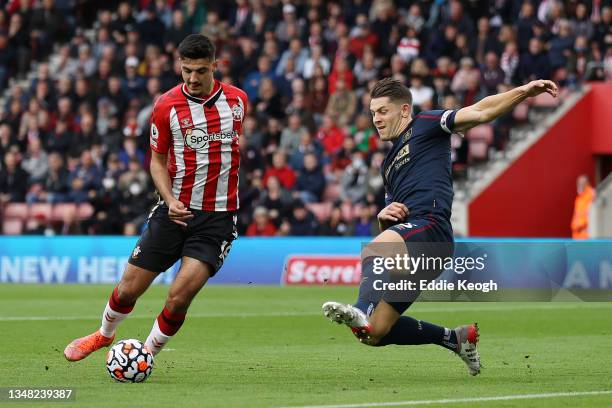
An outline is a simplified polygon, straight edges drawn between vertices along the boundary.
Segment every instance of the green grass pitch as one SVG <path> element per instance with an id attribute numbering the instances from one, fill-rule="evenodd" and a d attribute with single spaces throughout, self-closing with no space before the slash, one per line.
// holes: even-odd
<path id="1" fill-rule="evenodd" d="M 6 406 L 59 407 L 293 407 L 297 406 L 384 403 L 421 400 L 428 406 L 513 407 L 575 407 L 612 406 L 612 394 L 557 396 L 541 399 L 453 402 L 457 399 L 552 393 L 612 390 L 612 303 L 420 303 L 407 312 L 414 317 L 451 327 L 477 320 L 481 329 L 480 353 L 484 367 L 481 376 L 471 378 L 460 359 L 438 346 L 393 346 L 373 349 L 359 344 L 347 328 L 338 326 L 323 318 L 319 307 L 326 300 L 352 302 L 357 288 L 327 287 L 290 288 L 253 286 L 210 286 L 205 288 L 194 302 L 182 329 L 157 358 L 152 376 L 143 384 L 113 383 L 105 369 L 105 352 L 98 352 L 78 363 L 69 363 L 63 359 L 62 349 L 73 338 L 90 333 L 99 326 L 100 315 L 112 288 L 108 286 L 0 285 L 0 322 L 2 345 L 0 352 L 0 387 L 73 387 L 76 391 L 76 403 L 29 403 Z M 168 287 L 154 286 L 140 299 L 132 315 L 119 327 L 117 339 L 132 338 L 145 339 L 156 316 L 162 307 Z M 440 399 L 451 399 L 450 403 L 429 403 Z"/>

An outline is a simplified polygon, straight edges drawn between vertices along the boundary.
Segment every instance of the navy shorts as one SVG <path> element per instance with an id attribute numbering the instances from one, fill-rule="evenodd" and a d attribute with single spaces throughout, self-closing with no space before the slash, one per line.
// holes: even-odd
<path id="1" fill-rule="evenodd" d="M 406 245 L 406 250 L 409 257 L 420 257 L 424 259 L 438 259 L 442 260 L 453 256 L 454 242 L 452 228 L 446 220 L 430 216 L 431 217 L 414 218 L 388 228 L 402 236 Z M 418 288 L 422 280 L 429 281 L 434 280 L 444 272 L 444 268 L 438 268 L 436 263 L 432 261 L 431 266 L 420 270 L 416 270 L 414 274 L 403 272 L 391 272 L 385 277 L 385 281 L 394 283 L 412 281 L 417 289 L 411 290 L 388 291 L 384 292 L 373 290 L 372 281 L 380 277 L 373 274 L 371 278 L 367 278 L 370 268 L 364 264 L 364 278 L 361 282 L 359 301 L 362 305 L 364 301 L 370 304 L 368 309 L 370 313 L 380 300 L 384 300 L 388 303 L 400 314 L 404 313 L 422 292 Z"/>
<path id="2" fill-rule="evenodd" d="M 187 227 L 182 226 L 169 219 L 168 208 L 164 203 L 153 207 L 145 228 L 128 261 L 131 264 L 156 273 L 164 272 L 184 256 L 190 257 L 206 263 L 211 267 L 212 276 L 220 269 L 231 248 L 232 241 L 237 238 L 237 232 L 236 225 L 237 217 L 234 212 L 207 212 L 190 209 L 194 217 L 187 221 Z"/>

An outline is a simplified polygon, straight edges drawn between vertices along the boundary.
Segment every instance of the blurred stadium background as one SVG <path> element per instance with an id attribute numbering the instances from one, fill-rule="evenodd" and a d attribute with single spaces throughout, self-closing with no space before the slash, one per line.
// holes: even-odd
<path id="1" fill-rule="evenodd" d="M 369 115 L 368 90 L 377 79 L 389 75 L 403 80 L 413 91 L 416 110 L 457 108 L 535 78 L 551 78 L 563 88 L 557 100 L 544 95 L 519 105 L 513 112 L 491 124 L 478 126 L 463 137 L 452 135 L 453 165 L 456 193 L 453 222 L 457 236 L 569 237 L 577 176 L 586 174 L 599 191 L 592 219 L 592 236 L 611 236 L 612 227 L 606 223 L 607 176 L 612 169 L 612 103 L 607 96 L 612 88 L 612 9 L 609 1 L 390 1 L 309 1 L 247 0 L 210 2 L 198 1 L 149 1 L 17 0 L 0 2 L 0 156 L 0 198 L 3 234 L 86 235 L 138 235 L 155 196 L 148 172 L 148 120 L 155 98 L 181 80 L 175 58 L 177 44 L 187 33 L 200 32 L 213 38 L 218 48 L 218 79 L 245 88 L 252 104 L 241 146 L 242 153 L 240 230 L 241 236 L 370 236 L 376 233 L 375 216 L 384 201 L 379 169 L 386 147 L 377 140 Z"/>

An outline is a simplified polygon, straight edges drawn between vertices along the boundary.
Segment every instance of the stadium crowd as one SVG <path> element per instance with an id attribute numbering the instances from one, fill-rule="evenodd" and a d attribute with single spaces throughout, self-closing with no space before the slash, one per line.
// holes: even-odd
<path id="1" fill-rule="evenodd" d="M 610 0 L 596 0 L 592 2 L 546 0 L 398 1 L 385 0 L 323 1 L 244 0 L 209 2 L 198 0 L 77 2 L 73 0 L 0 0 L 0 86 L 6 97 L 0 113 L 0 206 L 11 202 L 40 203 L 90 203 L 94 214 L 85 220 L 65 219 L 59 226 L 36 214 L 25 225 L 25 233 L 137 234 L 146 220 L 147 210 L 156 199 L 148 170 L 149 117 L 156 98 L 181 80 L 176 54 L 177 44 L 188 34 L 197 32 L 207 35 L 217 44 L 218 80 L 244 88 L 251 103 L 241 140 L 240 233 L 252 236 L 293 235 L 370 235 L 377 230 L 376 215 L 385 202 L 380 167 L 387 147 L 378 140 L 369 115 L 369 90 L 379 77 L 392 76 L 410 85 L 416 110 L 453 109 L 476 102 L 483 97 L 536 78 L 550 78 L 569 90 L 588 80 L 612 80 L 612 6 Z M 462 171 L 471 161 L 467 138 L 451 135 L 453 169 Z M 503 150 L 515 118 L 510 114 L 494 122 L 492 148 Z M 12 79 L 23 80 L 31 68 L 37 72 L 25 87 Z"/>

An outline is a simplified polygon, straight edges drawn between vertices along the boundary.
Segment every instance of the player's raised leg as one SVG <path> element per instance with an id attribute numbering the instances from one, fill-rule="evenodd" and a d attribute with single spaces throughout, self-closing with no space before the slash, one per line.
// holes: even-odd
<path id="1" fill-rule="evenodd" d="M 213 274 L 211 266 L 208 264 L 190 257 L 183 256 L 181 267 L 170 289 L 164 308 L 155 321 L 145 344 L 149 351 L 156 355 L 165 345 L 178 331 L 184 322 L 187 311 L 193 299 Z"/>
<path id="2" fill-rule="evenodd" d="M 65 358 L 70 361 L 77 361 L 83 359 L 93 352 L 103 347 L 109 346 L 113 342 L 116 328 L 129 314 L 133 309 L 138 298 L 145 292 L 157 275 L 156 273 L 147 270 L 131 264 L 128 264 L 120 282 L 113 290 L 102 315 L 102 323 L 100 329 L 87 336 L 73 340 L 64 350 Z"/>
<path id="3" fill-rule="evenodd" d="M 364 278 L 361 283 L 359 298 L 354 306 L 333 302 L 328 302 L 323 305 L 323 312 L 325 316 L 336 322 L 349 326 L 359 341 L 367 345 L 380 347 L 393 344 L 406 345 L 437 344 L 458 354 L 466 364 L 471 375 L 477 375 L 480 371 L 480 361 L 477 349 L 478 330 L 476 325 L 462 326 L 454 330 L 410 317 L 401 315 L 414 302 L 414 296 L 407 296 L 406 301 L 398 302 L 388 302 L 381 299 L 381 294 L 372 290 L 372 279 Z M 388 245 L 399 244 L 404 245 L 404 238 L 397 231 L 387 230 L 379 234 L 372 243 Z M 369 268 L 373 268 L 372 256 L 365 256 L 363 264 L 363 277 L 374 276 Z"/>

